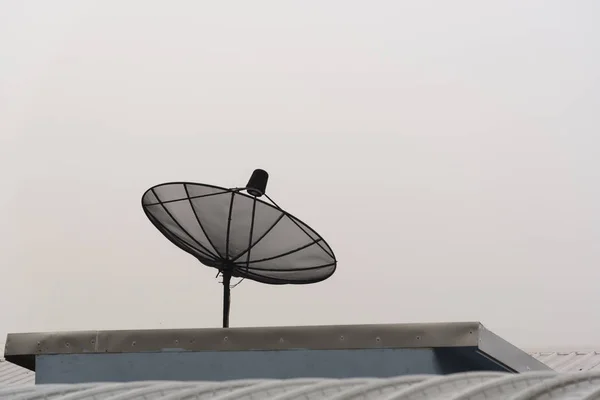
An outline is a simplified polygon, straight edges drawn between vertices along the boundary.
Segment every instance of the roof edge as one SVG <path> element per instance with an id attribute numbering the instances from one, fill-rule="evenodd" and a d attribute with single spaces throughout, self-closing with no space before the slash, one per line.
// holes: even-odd
<path id="1" fill-rule="evenodd" d="M 546 370 L 551 371 L 551 368 L 528 353 L 511 344 L 497 335 L 490 331 L 480 323 L 479 334 L 479 349 L 493 359 L 502 365 L 516 372 L 541 371 Z"/>
<path id="2" fill-rule="evenodd" d="M 518 372 L 533 370 L 549 370 L 547 366 L 486 329 L 480 322 L 452 322 L 448 323 L 422 323 L 355 325 L 288 326 L 278 327 L 213 328 L 193 329 L 131 330 L 116 330 L 8 333 L 4 355 L 6 360 L 35 372 L 35 360 L 38 355 L 115 353 L 161 352 L 172 351 L 189 352 L 218 351 L 295 350 L 299 349 L 316 350 L 411 348 L 469 348 L 506 369 Z"/>

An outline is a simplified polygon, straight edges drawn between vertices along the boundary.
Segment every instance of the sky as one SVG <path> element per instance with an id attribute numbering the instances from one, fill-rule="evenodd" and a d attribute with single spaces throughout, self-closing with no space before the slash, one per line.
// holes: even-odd
<path id="1" fill-rule="evenodd" d="M 232 291 L 231 326 L 250 326 L 479 321 L 503 338 L 524 349 L 600 349 L 600 321 L 598 317 L 600 262 L 600 5 L 597 1 L 512 0 L 402 1 L 313 0 L 195 1 L 107 0 L 0 0 L 0 177 L 2 184 L 0 238 L 0 343 L 8 332 L 74 330 L 220 327 L 221 289 L 214 272 L 168 242 L 147 220 L 140 206 L 141 195 L 152 185 L 170 181 L 193 181 L 229 187 L 243 186 L 255 167 L 270 172 L 268 192 L 274 200 L 322 234 L 339 258 L 337 272 L 323 283 L 301 286 L 271 286 L 245 281 Z"/>

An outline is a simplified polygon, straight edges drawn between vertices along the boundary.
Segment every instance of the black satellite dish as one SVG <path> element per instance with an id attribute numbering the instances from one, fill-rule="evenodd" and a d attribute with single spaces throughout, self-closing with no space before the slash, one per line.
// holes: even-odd
<path id="1" fill-rule="evenodd" d="M 282 209 L 265 193 L 268 177 L 267 171 L 256 169 L 245 188 L 225 188 L 204 184 L 181 182 L 164 183 L 153 187 L 146 191 L 142 197 L 142 206 L 146 215 L 152 223 L 164 236 L 181 249 L 194 256 L 203 264 L 217 269 L 223 277 L 224 300 L 223 309 L 223 327 L 229 327 L 231 277 L 236 277 L 273 285 L 292 284 L 308 284 L 320 282 L 330 277 L 335 271 L 337 262 L 334 253 L 325 240 L 306 224 Z M 263 195 L 269 202 L 260 200 Z"/>

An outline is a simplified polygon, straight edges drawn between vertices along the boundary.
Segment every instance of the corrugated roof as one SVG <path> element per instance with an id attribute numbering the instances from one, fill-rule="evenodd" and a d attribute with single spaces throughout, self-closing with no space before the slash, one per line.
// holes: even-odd
<path id="1" fill-rule="evenodd" d="M 21 367 L 9 362 L 2 358 L 0 358 L 0 386 L 13 385 L 33 385 L 35 382 L 35 373 L 31 371 Z"/>
<path id="2" fill-rule="evenodd" d="M 569 400 L 586 399 L 600 399 L 600 372 L 591 372 L 571 374 L 561 374 L 553 372 L 534 372 L 517 374 L 494 372 L 470 372 L 461 374 L 404 376 L 395 378 L 333 379 L 243 380 L 219 382 L 139 382 L 60 385 L 41 385 L 26 387 L 0 387 L 0 399 L 16 398 L 23 399 L 51 398 L 55 400 L 95 399 L 112 400 L 149 399 L 158 400 L 209 399 L 236 400 L 240 399 L 315 400 L 385 399 L 389 400 L 416 399 L 445 400 L 502 400 L 559 399 Z"/>
<path id="3" fill-rule="evenodd" d="M 600 371 L 600 352 L 594 351 L 569 351 L 553 352 L 550 351 L 546 352 L 541 352 L 529 353 L 534 357 L 554 370 L 560 372 L 575 372 Z"/>

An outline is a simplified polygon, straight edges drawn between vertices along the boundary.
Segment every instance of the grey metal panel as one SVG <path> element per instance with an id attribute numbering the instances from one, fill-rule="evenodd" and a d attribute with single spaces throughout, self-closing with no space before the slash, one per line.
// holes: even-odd
<path id="1" fill-rule="evenodd" d="M 315 349 L 384 348 L 408 348 L 458 346 L 473 346 L 477 344 L 478 321 L 460 323 L 363 325 L 310 326 L 298 327 L 219 328 L 189 329 L 89 331 L 33 333 L 15 333 L 7 335 L 6 354 L 10 356 L 25 354 L 63 354 L 89 352 L 111 353 L 128 352 L 162 351 L 166 349 L 176 349 L 188 351 L 208 351 L 212 350 L 225 351 L 252 350 Z"/>
<path id="2" fill-rule="evenodd" d="M 300 349 L 306 350 L 435 349 L 434 354 L 439 371 L 448 372 L 475 370 L 503 370 L 523 372 L 529 370 L 548 370 L 549 368 L 488 331 L 479 322 L 460 322 L 454 323 L 370 325 L 324 326 L 292 327 L 188 329 L 168 330 L 130 330 L 8 334 L 5 355 L 8 360 L 35 371 L 35 356 L 69 354 L 87 354 L 185 352 L 215 352 L 222 354 L 233 352 L 279 351 L 284 353 Z"/>
<path id="3" fill-rule="evenodd" d="M 319 349 L 403 348 L 463 347 L 477 345 L 479 322 L 453 323 L 366 325 L 287 327 L 183 329 L 171 330 L 135 330 L 23 333 L 8 334 L 6 343 L 5 356 L 7 360 L 35 371 L 35 355 L 50 354 L 111 353 L 134 352 L 156 352 L 173 350 L 186 351 L 231 351 L 254 350 Z"/>
<path id="4" fill-rule="evenodd" d="M 516 372 L 534 371 L 538 371 L 546 369 L 550 369 L 549 367 L 518 348 L 512 345 L 492 332 L 488 330 L 481 324 L 478 333 L 479 331 L 478 347 L 481 352 L 491 358 Z"/>
<path id="5" fill-rule="evenodd" d="M 201 380 L 218 381 L 242 379 L 285 379 L 307 377 L 331 378 L 388 377 L 412 374 L 436 374 L 469 370 L 464 366 L 456 364 L 455 371 L 444 370 L 431 349 L 359 349 L 357 350 L 292 350 L 288 351 L 174 352 L 152 353 L 88 354 L 37 355 L 36 383 L 123 382 L 141 380 L 171 380 L 188 381 Z"/>

